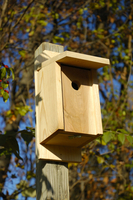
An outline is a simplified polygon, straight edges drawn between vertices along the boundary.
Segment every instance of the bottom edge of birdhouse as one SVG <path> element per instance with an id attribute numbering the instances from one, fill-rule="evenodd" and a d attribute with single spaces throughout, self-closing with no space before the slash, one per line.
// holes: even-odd
<path id="1" fill-rule="evenodd" d="M 49 162 L 61 162 L 76 163 L 80 163 L 82 159 L 81 158 L 81 147 L 92 141 L 101 135 L 102 134 L 93 135 L 83 134 L 77 133 L 65 132 L 61 130 L 58 130 L 48 138 L 39 144 L 37 145 L 38 157 L 37 155 L 38 159 L 40 159 L 45 160 Z"/>
<path id="2" fill-rule="evenodd" d="M 59 130 L 57 131 L 53 134 L 41 142 L 41 145 L 54 145 L 70 147 L 75 147 L 80 148 L 92 141 L 94 140 L 101 135 L 103 134 L 96 134 L 98 135 L 91 134 L 87 134 L 71 132 L 67 132 L 62 130 Z"/>

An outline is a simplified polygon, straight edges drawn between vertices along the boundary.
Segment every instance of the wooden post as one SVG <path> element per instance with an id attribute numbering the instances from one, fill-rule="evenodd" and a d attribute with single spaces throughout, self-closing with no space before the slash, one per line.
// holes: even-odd
<path id="1" fill-rule="evenodd" d="M 55 162 L 43 160 L 38 159 L 38 151 L 36 147 L 36 157 L 37 161 L 36 174 L 36 186 L 37 200 L 69 200 L 69 188 L 68 169 L 68 164 L 66 163 L 59 162 Z M 42 55 L 44 50 L 52 51 L 51 52 L 51 58 L 53 54 L 54 57 L 56 53 L 54 52 L 57 52 L 57 54 L 63 52 L 64 50 L 63 46 L 52 44 L 45 42 L 41 44 L 35 52 L 35 76 L 36 74 L 36 68 L 39 67 L 40 63 L 50 58 L 46 57 L 48 56 Z M 38 141 L 37 135 L 36 133 L 36 145 Z"/>
<path id="2" fill-rule="evenodd" d="M 96 70 L 99 68 L 109 64 L 109 60 L 104 58 L 100 58 L 93 56 L 67 51 L 64 52 L 63 46 L 43 42 L 35 52 L 35 87 L 36 109 L 36 144 L 37 166 L 37 200 L 55 199 L 56 200 L 69 200 L 68 173 L 67 164 L 62 162 L 81 162 L 81 147 L 94 139 L 103 133 L 102 128 L 99 94 Z"/>

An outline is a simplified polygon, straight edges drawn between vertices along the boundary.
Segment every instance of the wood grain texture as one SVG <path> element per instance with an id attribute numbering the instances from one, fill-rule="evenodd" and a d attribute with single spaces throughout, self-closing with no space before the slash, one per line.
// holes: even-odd
<path id="1" fill-rule="evenodd" d="M 42 141 L 54 132 L 59 128 L 63 128 L 62 104 L 62 95 L 61 98 L 57 99 L 60 95 L 61 84 L 60 77 L 61 73 L 60 70 L 60 66 L 56 63 L 45 68 L 38 72 L 37 70 L 37 66 L 44 60 L 50 59 L 51 57 L 57 55 L 61 50 L 62 52 L 62 46 L 55 45 L 57 46 L 55 48 L 53 44 L 48 43 L 44 43 L 36 50 L 35 55 L 35 73 L 34 71 L 35 77 L 35 91 L 36 113 L 36 154 L 39 160 L 40 159 L 44 159 L 44 160 L 52 158 L 57 161 L 61 161 L 61 159 L 56 156 L 55 156 L 54 152 L 51 152 L 41 145 L 40 142 Z M 57 52 L 51 51 L 48 50 L 53 48 L 52 47 L 57 50 Z M 60 115 L 57 113 L 61 112 L 61 114 Z M 47 74 L 48 70 L 50 73 Z M 44 99 L 45 97 L 45 101 L 43 101 Z M 46 48 L 47 46 L 47 49 L 43 49 Z"/>
<path id="2" fill-rule="evenodd" d="M 46 149 L 45 153 L 45 157 L 40 158 L 40 159 L 51 160 L 65 162 L 73 162 L 71 163 L 81 162 L 81 148 L 74 147 L 70 147 L 69 145 L 68 149 L 66 146 L 57 145 L 53 145 L 45 144 L 44 147 Z"/>
<path id="3" fill-rule="evenodd" d="M 39 133 L 40 135 L 38 124 L 39 126 L 39 122 L 40 118 L 38 117 L 39 111 L 38 106 L 39 104 L 42 100 L 41 94 L 39 92 L 39 83 L 40 82 L 36 81 L 38 78 L 38 73 L 37 68 L 38 64 L 40 64 L 42 60 L 38 58 L 35 62 L 35 85 L 36 103 L 36 153 L 37 163 L 36 168 L 37 166 L 36 173 L 36 182 L 37 194 L 36 199 L 39 200 L 54 200 L 52 199 L 61 200 L 69 200 L 69 190 L 68 169 L 68 164 L 66 163 L 59 163 L 61 162 L 55 163 L 48 163 L 48 161 L 44 160 L 40 160 L 39 157 L 45 158 L 46 154 L 50 151 L 44 147 L 40 144 Z M 58 52 L 63 51 L 63 47 L 47 43 L 44 43 L 40 45 L 40 47 L 36 50 L 35 54 L 35 58 L 45 50 L 55 51 Z M 55 154 L 51 152 L 52 155 L 56 155 Z M 44 121 L 41 123 L 45 123 Z"/>
<path id="4" fill-rule="evenodd" d="M 81 158 L 80 149 L 75 148 L 73 147 L 69 148 L 69 150 L 64 147 L 63 147 L 65 139 L 64 134 L 61 138 L 61 140 L 57 137 L 56 136 L 56 132 L 59 131 L 59 132 L 64 130 L 63 111 L 62 95 L 61 80 L 61 70 L 60 66 L 56 63 L 53 63 L 43 68 L 38 72 L 37 70 L 36 73 L 36 106 L 36 133 L 37 131 L 36 139 L 36 143 L 38 159 L 51 160 L 67 162 L 81 162 Z M 57 142 L 56 141 L 57 144 L 52 143 L 52 145 L 57 145 L 53 147 L 49 146 L 44 146 L 44 142 L 42 142 L 51 136 L 54 137 Z M 69 140 L 69 139 L 67 141 L 68 146 L 71 146 L 68 144 Z M 50 143 L 45 143 L 45 144 L 49 144 Z M 56 146 L 59 145 L 61 146 Z"/>
<path id="5" fill-rule="evenodd" d="M 36 104 L 37 109 L 37 113 L 36 114 L 38 119 L 37 131 L 39 134 L 39 141 L 40 143 L 48 137 L 59 129 L 60 129 L 64 130 L 63 113 L 62 93 L 61 78 L 61 70 L 60 66 L 56 63 L 55 62 L 41 69 L 37 74 L 36 82 L 38 83 L 37 87 L 37 91 L 36 95 L 40 97 L 41 100 L 37 101 L 37 106 Z"/>
<path id="6" fill-rule="evenodd" d="M 71 159 L 70 163 L 71 162 L 81 162 L 81 158 L 80 153 L 77 157 L 77 153 L 76 148 L 80 148 L 84 146 L 86 144 L 93 140 L 98 136 L 96 135 L 87 134 L 83 134 L 75 133 L 75 134 L 72 132 L 67 132 L 63 131 L 63 132 L 58 131 L 56 135 L 54 135 L 54 137 L 49 138 L 42 143 L 42 145 L 53 145 L 53 146 L 55 145 L 59 147 L 60 147 L 60 145 L 64 146 L 64 147 L 66 151 L 66 156 L 64 156 L 64 159 L 69 157 L 67 154 L 69 151 L 69 149 L 73 148 L 73 153 L 71 153 L 71 158 L 73 158 L 74 160 Z M 67 160 L 69 161 L 68 158 Z"/>
<path id="7" fill-rule="evenodd" d="M 44 42 L 36 49 L 35 53 L 35 57 L 36 59 L 38 55 L 42 54 L 42 52 L 46 50 L 47 51 L 49 51 L 53 53 L 53 52 L 56 53 L 62 53 L 64 51 L 64 47 L 60 45 L 58 45 L 46 42 Z"/>
<path id="8" fill-rule="evenodd" d="M 37 186 L 36 184 L 37 192 L 37 200 L 69 200 L 69 185 L 68 174 L 68 170 L 67 163 L 52 163 L 46 162 L 42 160 L 38 160 L 37 165 L 37 173 L 36 178 Z"/>
<path id="9" fill-rule="evenodd" d="M 88 70 L 71 67 L 66 66 L 62 66 L 62 75 L 63 93 L 64 115 L 65 131 L 68 132 L 72 132 L 78 134 L 78 133 L 82 135 L 83 134 L 93 135 L 102 134 L 102 129 L 101 116 L 100 107 L 99 94 L 97 81 L 97 77 L 92 75 L 95 75 L 94 70 L 92 74 L 92 70 Z M 77 90 L 72 87 L 72 82 L 79 84 L 79 89 Z M 82 140 L 82 137 L 79 139 Z"/>
<path id="10" fill-rule="evenodd" d="M 43 50 L 45 51 L 41 51 L 43 52 L 36 57 L 35 58 L 35 69 L 39 71 L 40 70 L 42 65 L 41 64 L 41 63 L 46 61 L 52 58 L 53 57 L 54 57 L 60 54 L 59 52 L 54 52 L 47 50 Z"/>
<path id="11" fill-rule="evenodd" d="M 97 74 L 97 70 L 93 69 L 91 70 L 92 78 L 92 85 L 93 93 L 94 109 L 95 115 L 96 129 L 96 133 L 99 134 L 103 134 L 102 122 L 101 113 L 101 108 L 100 104 L 99 91 L 98 81 Z"/>

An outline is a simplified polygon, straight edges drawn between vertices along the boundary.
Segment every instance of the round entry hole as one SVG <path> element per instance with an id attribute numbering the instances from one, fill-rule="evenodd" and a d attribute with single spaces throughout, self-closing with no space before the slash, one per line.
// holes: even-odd
<path id="1" fill-rule="evenodd" d="M 80 87 L 80 83 L 77 81 L 72 81 L 72 84 L 71 84 L 73 88 L 73 89 L 78 90 Z"/>

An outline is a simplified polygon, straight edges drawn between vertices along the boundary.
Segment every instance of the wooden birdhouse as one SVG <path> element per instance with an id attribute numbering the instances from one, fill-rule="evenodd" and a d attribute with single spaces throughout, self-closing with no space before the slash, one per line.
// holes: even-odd
<path id="1" fill-rule="evenodd" d="M 46 44 L 52 46 L 52 44 L 45 43 L 45 48 L 41 47 L 42 51 L 40 51 L 40 47 L 36 50 L 35 73 L 35 84 L 36 106 L 36 113 L 37 147 L 40 160 L 41 159 L 57 160 L 69 162 L 80 162 L 81 158 L 80 153 L 80 148 L 97 137 L 103 133 L 102 126 L 100 103 L 99 94 L 97 74 L 97 69 L 106 66 L 110 64 L 108 59 L 67 51 L 61 52 L 57 52 L 46 50 Z M 56 45 L 59 49 L 63 47 Z"/>

